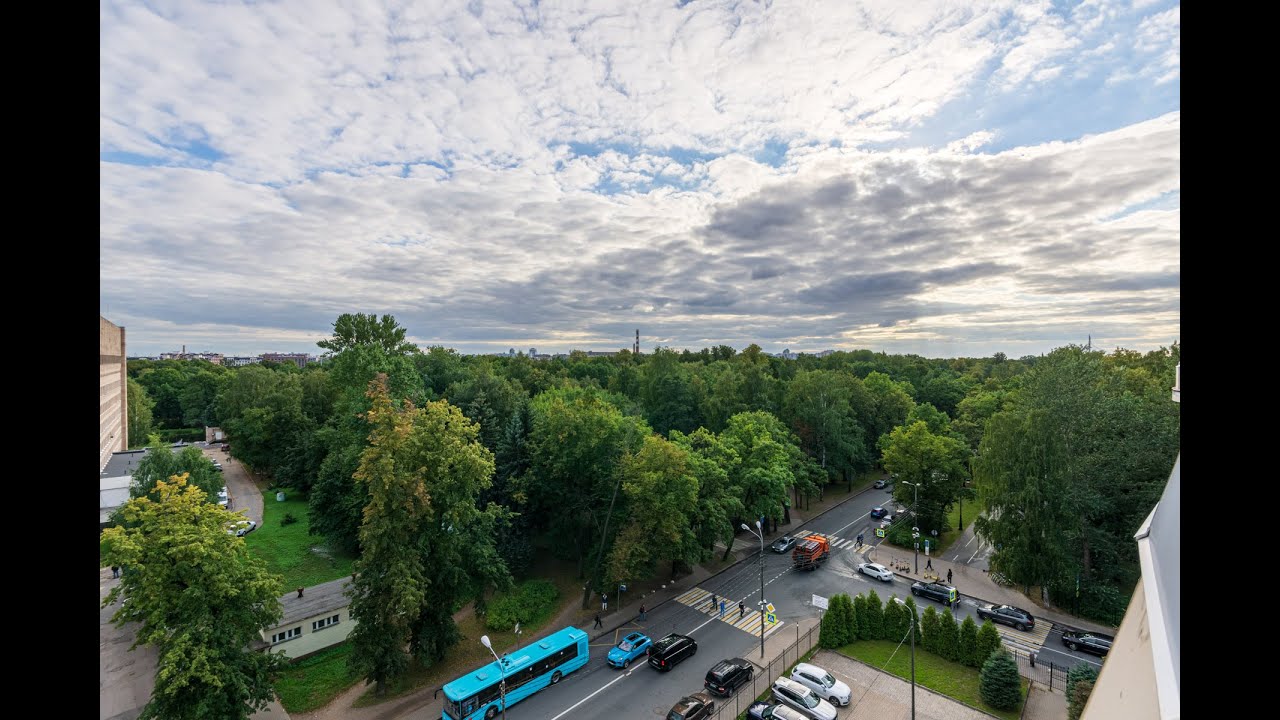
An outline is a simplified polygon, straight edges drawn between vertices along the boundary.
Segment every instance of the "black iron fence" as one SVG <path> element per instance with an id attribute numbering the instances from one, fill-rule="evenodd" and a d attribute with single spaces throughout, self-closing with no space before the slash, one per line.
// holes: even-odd
<path id="1" fill-rule="evenodd" d="M 757 664 L 757 670 L 751 682 L 743 686 L 730 698 L 716 699 L 717 714 L 709 716 L 715 720 L 731 720 L 744 712 L 761 695 L 769 691 L 774 681 L 780 677 L 806 653 L 816 645 L 819 635 L 820 625 L 815 625 L 806 632 L 801 633 L 797 624 L 795 628 L 796 638 L 779 656 L 772 659 L 765 668 L 760 668 L 755 658 L 746 657 Z M 778 632 L 787 632 L 784 628 Z"/>
<path id="2" fill-rule="evenodd" d="M 1046 686 L 1051 690 L 1064 690 L 1068 671 L 1068 667 L 1036 659 L 1033 654 L 1021 649 L 1005 647 L 1011 651 L 1015 658 L 1021 675 Z"/>

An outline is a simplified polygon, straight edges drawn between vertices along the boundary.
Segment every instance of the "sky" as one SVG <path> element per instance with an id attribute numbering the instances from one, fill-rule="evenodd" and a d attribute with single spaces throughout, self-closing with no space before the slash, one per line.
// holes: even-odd
<path id="1" fill-rule="evenodd" d="M 870 349 L 935 357 L 1025 356 L 1070 344 L 1149 351 L 1178 341 L 1180 317 L 1180 6 L 1175 2 L 680 0 L 434 0 L 430 2 L 103 2 L 100 6 L 100 314 L 126 329 L 130 356 L 179 350 L 245 355 L 271 351 L 316 353 L 342 312 L 392 314 L 420 346 L 443 345 L 463 353 L 629 348 L 639 328 L 642 349 L 760 345 L 766 352 Z"/>

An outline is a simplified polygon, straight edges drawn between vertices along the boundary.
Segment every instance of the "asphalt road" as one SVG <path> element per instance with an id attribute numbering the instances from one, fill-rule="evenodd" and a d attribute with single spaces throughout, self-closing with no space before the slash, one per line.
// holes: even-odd
<path id="1" fill-rule="evenodd" d="M 722 658 L 741 657 L 761 666 L 760 617 L 757 608 L 763 578 L 765 599 L 774 605 L 780 624 L 766 628 L 766 636 L 792 630 L 788 626 L 822 613 L 813 603 L 814 594 L 827 598 L 837 593 L 862 594 L 873 588 L 882 599 L 910 596 L 910 582 L 897 576 L 890 584 L 856 573 L 856 566 L 864 560 L 852 543 L 860 531 L 870 541 L 879 522 L 868 515 L 877 504 L 892 507 L 892 499 L 886 491 L 869 490 L 805 525 L 795 534 L 820 533 L 833 540 L 832 558 L 821 568 L 812 572 L 792 570 L 790 554 L 764 553 L 763 562 L 748 560 L 648 612 L 648 621 L 627 623 L 611 637 L 592 644 L 590 663 L 557 684 L 525 700 L 513 708 L 520 718 L 539 720 L 588 717 L 621 720 L 663 717 L 682 696 L 702 689 L 706 671 Z M 664 674 L 637 660 L 627 671 L 610 668 L 604 660 L 609 648 L 624 635 L 638 629 L 656 640 L 673 631 L 693 637 L 698 642 L 698 653 Z M 996 625 L 1007 645 L 1036 650 L 1041 659 L 1063 665 L 1098 661 L 1090 655 L 1073 653 L 1061 645 L 1060 634 L 1049 620 L 1038 619 L 1035 631 L 1024 632 Z M 964 596 L 954 611 L 958 621 L 976 615 L 979 602 Z M 727 613 L 723 618 L 709 612 L 711 594 L 726 601 Z M 906 558 L 911 554 L 897 549 L 878 551 L 876 561 L 887 562 L 891 556 Z M 944 611 L 943 604 L 917 597 L 921 611 L 931 604 Z M 741 532 L 736 542 L 759 543 L 749 532 Z M 738 602 L 744 602 L 748 612 L 740 617 Z"/>

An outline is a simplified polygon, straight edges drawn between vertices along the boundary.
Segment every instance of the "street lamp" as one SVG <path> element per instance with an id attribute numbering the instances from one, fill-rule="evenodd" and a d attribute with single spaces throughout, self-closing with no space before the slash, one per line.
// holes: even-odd
<path id="1" fill-rule="evenodd" d="M 913 537 L 914 553 L 915 574 L 919 574 L 918 557 L 919 541 L 918 543 L 919 534 L 918 527 L 913 526 L 912 537 Z M 918 489 L 921 483 L 911 483 L 906 481 L 902 481 L 903 484 L 913 486 L 914 488 L 914 502 L 912 508 L 913 519 L 918 516 Z"/>
<path id="2" fill-rule="evenodd" d="M 909 605 L 902 599 L 894 597 L 895 601 L 911 609 L 912 613 L 912 619 L 909 633 L 911 640 L 911 683 L 912 687 L 911 694 L 911 719 L 915 720 L 915 689 L 916 689 L 914 656 L 915 644 L 914 638 L 917 621 L 916 609 L 913 605 Z"/>
<path id="3" fill-rule="evenodd" d="M 765 624 L 765 609 L 764 586 L 763 576 L 764 574 L 764 550 L 763 531 L 761 523 L 758 519 L 755 524 L 759 532 L 751 530 L 745 523 L 741 524 L 741 528 L 748 531 L 757 536 L 760 541 L 760 580 L 761 584 L 759 605 L 761 621 L 761 657 L 763 660 L 764 654 Z"/>
<path id="4" fill-rule="evenodd" d="M 496 654 L 492 647 L 490 639 L 487 635 L 482 635 L 481 640 L 482 644 L 488 649 L 494 657 L 496 663 L 499 667 L 500 673 L 500 700 L 502 707 L 502 714 L 503 720 L 505 720 L 505 670 L 501 661 Z"/>

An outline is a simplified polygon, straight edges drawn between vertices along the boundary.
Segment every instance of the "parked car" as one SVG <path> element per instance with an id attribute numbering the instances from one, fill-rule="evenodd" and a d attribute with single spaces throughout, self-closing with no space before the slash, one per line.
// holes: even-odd
<path id="1" fill-rule="evenodd" d="M 873 485 L 874 489 L 883 489 L 887 487 L 888 483 L 885 479 L 877 479 Z"/>
<path id="2" fill-rule="evenodd" d="M 784 535 L 773 542 L 770 547 L 773 552 L 782 554 L 790 551 L 796 542 L 796 538 L 792 537 L 788 535 Z"/>
<path id="3" fill-rule="evenodd" d="M 229 497 L 227 487 L 223 486 L 219 491 L 217 496 L 219 505 L 225 508 L 228 507 L 229 501 Z"/>
<path id="4" fill-rule="evenodd" d="M 715 707 L 714 701 L 707 693 L 698 692 L 684 697 L 674 705 L 667 715 L 667 720 L 701 720 L 711 717 Z"/>
<path id="5" fill-rule="evenodd" d="M 894 578 L 893 572 L 878 563 L 860 563 L 857 568 L 858 572 L 885 582 L 892 582 Z"/>
<path id="6" fill-rule="evenodd" d="M 708 671 L 704 683 L 704 687 L 713 694 L 725 697 L 732 695 L 737 689 L 751 680 L 754 674 L 754 668 L 749 661 L 741 658 L 733 658 L 720 661 Z"/>
<path id="7" fill-rule="evenodd" d="M 1100 657 L 1104 657 L 1108 654 L 1114 640 L 1114 636 L 1098 633 L 1074 630 L 1064 630 L 1062 634 L 1063 644 L 1072 650 L 1091 653 Z"/>
<path id="8" fill-rule="evenodd" d="M 227 530 L 228 534 L 233 534 L 238 537 L 242 537 L 253 531 L 256 527 L 256 522 L 250 519 L 246 519 L 231 523 Z"/>
<path id="9" fill-rule="evenodd" d="M 807 716 L 792 708 L 785 705 L 758 701 L 749 706 L 746 716 L 752 720 L 809 720 Z"/>
<path id="10" fill-rule="evenodd" d="M 697 645 L 693 638 L 675 633 L 670 633 L 652 645 L 649 651 L 648 664 L 662 672 L 670 671 L 676 664 L 697 653 Z"/>
<path id="11" fill-rule="evenodd" d="M 870 513 L 870 517 L 874 519 L 882 518 L 888 515 L 888 511 L 883 507 L 877 506 L 872 509 Z"/>
<path id="12" fill-rule="evenodd" d="M 627 668 L 633 660 L 647 653 L 652 644 L 651 639 L 643 633 L 633 632 L 624 637 L 622 641 L 609 651 L 607 657 L 608 664 L 620 668 Z"/>
<path id="13" fill-rule="evenodd" d="M 810 689 L 786 677 L 776 679 L 772 687 L 772 694 L 779 702 L 788 706 L 815 720 L 836 720 L 836 710 L 831 704 L 821 698 Z"/>
<path id="14" fill-rule="evenodd" d="M 926 597 L 941 602 L 949 607 L 958 604 L 959 597 L 958 592 L 954 587 L 938 582 L 916 582 L 911 587 L 912 595 Z"/>
<path id="15" fill-rule="evenodd" d="M 798 663 L 791 673 L 790 678 L 811 690 L 834 706 L 848 706 L 851 700 L 851 688 L 845 683 L 837 679 L 830 673 L 821 667 L 807 663 Z"/>
<path id="16" fill-rule="evenodd" d="M 1012 626 L 1021 631 L 1034 629 L 1035 619 L 1029 612 L 1013 606 L 988 604 L 978 608 L 977 613 L 980 620 L 990 619 L 994 622 Z"/>

